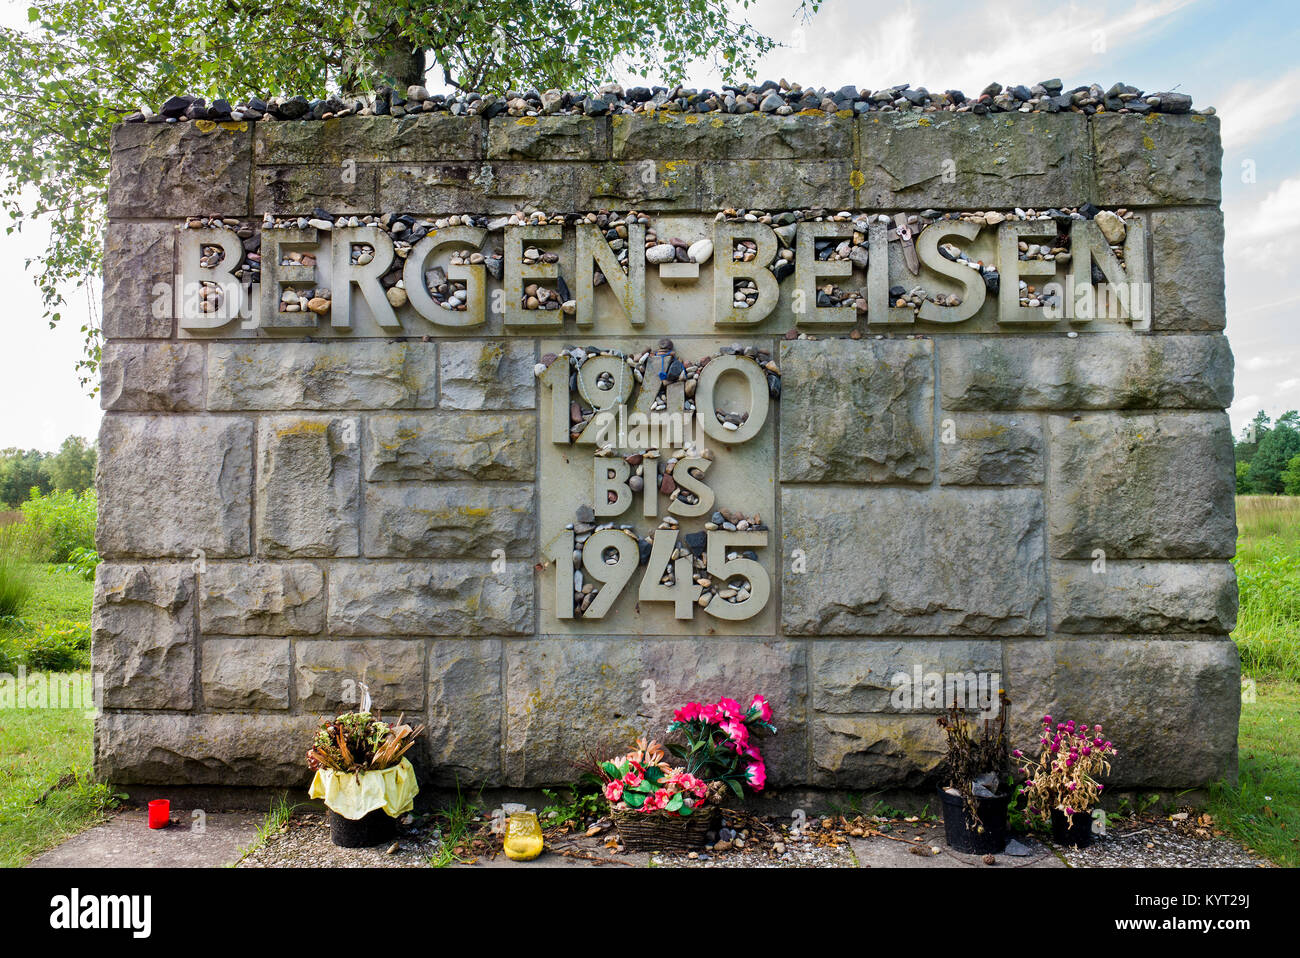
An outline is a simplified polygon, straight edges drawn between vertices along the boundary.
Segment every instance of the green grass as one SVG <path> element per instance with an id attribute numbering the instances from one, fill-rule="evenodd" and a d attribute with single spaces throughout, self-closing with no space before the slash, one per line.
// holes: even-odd
<path id="1" fill-rule="evenodd" d="M 1240 534 L 1235 564 L 1239 583 L 1240 603 L 1237 626 L 1233 634 L 1240 651 L 1243 673 L 1258 679 L 1268 678 L 1300 681 L 1300 497 L 1242 496 L 1237 498 L 1237 515 Z"/>
<path id="2" fill-rule="evenodd" d="M 1239 536 L 1235 565 L 1238 577 L 1240 605 L 1234 637 L 1241 655 L 1242 674 L 1255 682 L 1255 702 L 1242 702 L 1239 736 L 1239 782 L 1235 790 L 1219 785 L 1213 792 L 1211 810 L 1219 824 L 1236 838 L 1281 865 L 1300 868 L 1300 496 L 1240 496 L 1236 498 Z"/>
<path id="3" fill-rule="evenodd" d="M 458 784 L 456 801 L 448 808 L 435 813 L 441 832 L 441 839 L 437 850 L 427 858 L 427 864 L 434 868 L 444 868 L 456 864 L 469 862 L 469 857 L 457 855 L 455 849 L 470 839 L 470 826 L 475 823 L 480 811 L 477 805 L 462 794 Z"/>
<path id="4" fill-rule="evenodd" d="M 28 604 L 32 590 L 32 567 L 30 546 L 24 533 L 24 526 L 16 523 L 0 524 L 0 621 L 20 615 Z"/>
<path id="5" fill-rule="evenodd" d="M 100 820 L 113 801 L 108 787 L 91 781 L 93 722 L 85 709 L 25 709 L 0 707 L 0 867 L 23 866 L 37 854 Z M 34 637 L 67 631 L 88 632 L 94 585 L 53 565 L 33 567 L 32 592 L 18 619 L 0 622 L 0 653 L 8 653 L 11 661 L 25 661 Z"/>
<path id="6" fill-rule="evenodd" d="M 0 867 L 23 866 L 36 855 L 101 820 L 112 799 L 108 786 L 91 782 L 92 735 L 91 718 L 80 709 L 4 709 L 0 711 Z"/>
<path id="7" fill-rule="evenodd" d="M 264 819 L 260 824 L 253 842 L 241 852 L 239 859 L 228 866 L 236 867 L 256 851 L 261 848 L 272 835 L 277 834 L 280 830 L 292 817 L 299 805 L 290 802 L 287 793 L 281 793 L 273 799 Z"/>
<path id="8" fill-rule="evenodd" d="M 1245 844 L 1283 866 L 1300 868 L 1300 684 L 1280 681 L 1261 681 L 1255 687 L 1255 702 L 1243 702 L 1239 738 L 1239 781 L 1236 790 L 1220 786 L 1213 790 L 1210 811 L 1217 823 Z"/>

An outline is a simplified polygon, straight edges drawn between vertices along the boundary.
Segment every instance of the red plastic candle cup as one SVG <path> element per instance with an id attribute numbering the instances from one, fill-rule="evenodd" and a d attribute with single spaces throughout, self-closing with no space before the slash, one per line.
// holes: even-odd
<path id="1" fill-rule="evenodd" d="M 170 817 L 170 804 L 168 799 L 159 799 L 148 802 L 148 821 L 150 829 L 159 829 L 167 827 Z"/>

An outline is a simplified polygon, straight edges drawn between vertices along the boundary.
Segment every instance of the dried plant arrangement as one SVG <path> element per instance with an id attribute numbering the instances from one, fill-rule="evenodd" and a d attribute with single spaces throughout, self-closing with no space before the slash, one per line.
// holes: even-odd
<path id="1" fill-rule="evenodd" d="M 323 769 L 346 773 L 361 773 L 386 769 L 398 763 L 424 729 L 423 725 L 414 727 L 403 723 L 404 712 L 393 725 L 383 722 L 378 714 L 361 711 L 346 713 L 322 723 L 307 754 L 308 765 L 313 771 Z"/>

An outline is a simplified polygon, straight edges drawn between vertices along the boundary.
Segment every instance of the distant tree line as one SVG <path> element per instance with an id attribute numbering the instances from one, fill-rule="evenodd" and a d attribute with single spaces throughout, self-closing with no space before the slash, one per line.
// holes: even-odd
<path id="1" fill-rule="evenodd" d="M 97 455 L 95 446 L 79 436 L 69 436 L 55 453 L 46 453 L 33 449 L 25 450 L 10 448 L 0 450 L 0 505 L 13 510 L 32 497 L 33 490 L 41 496 L 54 492 L 68 491 L 78 494 L 93 486 Z"/>
<path id="2" fill-rule="evenodd" d="M 1236 477 L 1236 489 L 1239 494 L 1275 494 L 1300 495 L 1300 411 L 1290 409 L 1272 422 L 1262 409 L 1243 430 L 1235 445 Z"/>

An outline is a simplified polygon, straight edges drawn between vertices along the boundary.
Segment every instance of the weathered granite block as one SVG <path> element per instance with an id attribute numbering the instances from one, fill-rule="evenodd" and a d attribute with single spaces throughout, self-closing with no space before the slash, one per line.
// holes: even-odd
<path id="1" fill-rule="evenodd" d="M 1153 210 L 1150 215 L 1153 264 L 1153 305 L 1152 328 L 1159 330 L 1222 330 L 1226 323 L 1226 304 L 1224 278 L 1224 228 L 1222 212 L 1216 208 Z"/>
<path id="2" fill-rule="evenodd" d="M 356 556 L 359 550 L 360 464 L 359 424 L 356 418 L 281 416 L 262 418 L 258 435 L 259 459 L 255 516 L 258 553 L 269 556 Z"/>
<path id="3" fill-rule="evenodd" d="M 187 416 L 152 417 L 111 414 L 104 416 L 98 442 L 97 486 L 99 501 L 96 543 L 104 558 L 132 556 L 149 557 L 190 557 L 199 549 L 209 558 L 248 556 L 252 485 L 252 423 L 239 417 Z"/>
<path id="4" fill-rule="evenodd" d="M 851 114 L 832 114 L 819 117 L 806 115 L 781 116 L 760 114 L 736 115 L 657 112 L 653 114 L 619 114 L 611 118 L 614 160 L 678 158 L 703 159 L 819 159 L 831 157 L 853 160 L 855 151 L 855 133 Z"/>
<path id="5" fill-rule="evenodd" d="M 511 785 L 531 786 L 572 780 L 572 759 L 588 750 L 613 754 L 627 749 L 637 736 L 656 737 L 673 718 L 673 710 L 689 701 L 715 701 L 725 694 L 747 706 L 752 695 L 760 692 L 771 702 L 778 735 L 760 740 L 770 786 L 804 781 L 807 760 L 806 717 L 807 662 L 801 643 L 713 638 L 706 643 L 690 637 L 678 640 L 643 637 L 638 641 L 564 638 L 506 642 L 505 646 L 506 782 Z"/>
<path id="6" fill-rule="evenodd" d="M 816 712 L 837 715 L 864 713 L 910 711 L 944 712 L 944 706 L 917 700 L 914 691 L 916 669 L 921 670 L 923 691 L 925 676 L 932 673 L 1000 673 L 1002 665 L 1000 641 L 947 639 L 939 640 L 900 639 L 863 640 L 828 640 L 809 643 L 811 671 L 815 678 L 812 691 L 812 703 Z M 998 686 L 993 685 L 994 701 Z"/>
<path id="7" fill-rule="evenodd" d="M 1104 738 L 1113 740 L 1118 751 L 1105 787 L 1190 787 L 1222 780 L 1235 785 L 1237 770 L 1237 727 L 1241 696 L 1238 651 L 1231 638 L 1198 641 L 1160 640 L 1154 637 L 1123 638 L 1008 641 L 1005 646 L 1007 694 L 1015 704 L 1011 713 L 1011 737 L 1015 746 L 1036 757 L 1042 716 L 1102 725 Z"/>
<path id="8" fill-rule="evenodd" d="M 378 208 L 384 210 L 400 210 L 416 215 L 445 215 L 448 211 L 482 213 L 509 211 L 509 205 L 490 196 L 495 185 L 494 164 L 474 161 L 444 163 L 384 164 L 378 169 Z"/>
<path id="9" fill-rule="evenodd" d="M 778 174 L 773 162 L 763 160 L 733 160 L 704 162 L 699 165 L 699 207 L 703 209 L 734 208 L 782 209 L 787 208 L 830 207 L 839 210 L 855 206 L 857 179 L 851 158 L 826 160 L 803 160 L 781 161 Z"/>
<path id="10" fill-rule="evenodd" d="M 202 644 L 201 682 L 204 705 L 211 709 L 250 710 L 261 709 L 280 710 L 289 709 L 289 670 L 290 648 L 288 638 L 249 637 L 205 639 Z"/>
<path id="11" fill-rule="evenodd" d="M 424 415 L 373 416 L 369 418 L 365 456 L 365 479 L 375 481 L 440 480 L 532 480 L 536 469 L 535 421 L 530 415 L 520 414 L 437 413 Z"/>
<path id="12" fill-rule="evenodd" d="M 386 714 L 423 709 L 425 700 L 424 677 L 425 644 L 418 640 L 367 639 L 363 640 L 326 639 L 297 641 L 294 649 L 297 701 L 300 708 L 316 712 L 336 713 L 358 709 L 361 701 L 360 683 L 365 683 L 371 696 L 372 708 Z"/>
<path id="13" fill-rule="evenodd" d="M 947 339 L 938 344 L 942 401 L 944 409 L 1037 409 L 1178 408 L 1223 409 L 1232 403 L 1233 361 L 1227 341 L 1223 336 L 1142 336 L 1124 333 L 1045 338 Z"/>
<path id="14" fill-rule="evenodd" d="M 194 576 L 189 564 L 129 565 L 104 562 L 97 568 L 93 618 L 92 667 L 104 680 L 103 706 L 108 708 L 165 709 L 190 709 L 193 704 L 195 633 L 193 608 Z"/>
<path id="15" fill-rule="evenodd" d="M 488 198 L 478 201 L 478 205 L 492 211 L 508 211 L 525 206 L 548 210 L 636 209 L 641 210 L 689 210 L 697 207 L 697 164 L 686 161 L 667 160 L 659 162 L 640 161 L 636 162 L 576 163 L 545 161 L 497 161 L 477 167 L 469 174 L 474 188 L 482 190 Z M 416 200 L 417 181 L 430 175 L 414 171 L 403 183 L 405 191 L 394 194 Z M 451 189 L 457 186 L 459 170 L 436 173 L 440 180 L 449 179 Z M 381 198 L 385 195 L 381 179 Z"/>
<path id="16" fill-rule="evenodd" d="M 944 734 L 932 715 L 906 715 L 883 713 L 859 714 L 833 714 L 813 713 L 809 733 L 812 744 L 812 765 L 809 783 L 820 787 L 879 788 L 892 787 L 919 788 L 934 780 L 946 755 Z"/>
<path id="17" fill-rule="evenodd" d="M 595 118 L 579 115 L 566 114 L 550 116 L 498 116 L 488 122 L 488 158 L 510 160 L 516 159 L 604 161 L 610 157 L 609 119 L 603 117 Z"/>
<path id="18" fill-rule="evenodd" d="M 1122 633 L 1203 632 L 1227 635 L 1235 626 L 1237 604 L 1235 571 L 1229 562 L 1171 562 L 1115 561 L 1102 564 L 1096 560 L 1088 562 L 1053 562 L 1051 567 L 1052 631 L 1071 633 Z"/>
<path id="19" fill-rule="evenodd" d="M 497 785 L 502 783 L 501 747 L 502 741 L 501 641 L 486 639 L 469 642 L 460 639 L 432 640 L 428 654 L 428 707 L 422 754 L 428 759 L 424 769 L 435 784 L 452 786 L 469 782 Z"/>
<path id="20" fill-rule="evenodd" d="M 258 165 L 254 171 L 254 207 L 257 211 L 278 214 L 306 214 L 321 206 L 336 216 L 348 214 L 371 214 L 377 209 L 378 167 L 371 165 L 325 165 Z"/>
<path id="21" fill-rule="evenodd" d="M 371 341 L 316 343 L 214 343 L 209 346 L 208 399 L 210 410 L 250 409 L 273 410 L 432 408 L 436 393 L 436 346 L 430 343 L 410 342 L 389 343 Z"/>
<path id="22" fill-rule="evenodd" d="M 904 482 L 929 484 L 933 475 L 933 396 L 932 343 L 928 340 L 807 340 L 782 342 L 780 356 L 782 377 L 780 478 L 787 482 Z"/>
<path id="23" fill-rule="evenodd" d="M 333 562 L 329 577 L 328 629 L 333 635 L 354 636 L 459 635 L 469 636 L 530 634 L 533 630 L 533 588 L 531 564 L 513 560 L 496 572 L 490 556 L 481 561 L 403 562 Z"/>
<path id="24" fill-rule="evenodd" d="M 215 124 L 205 121 L 180 124 L 117 124 L 112 131 L 108 198 L 110 217 L 181 217 L 194 215 L 201 183 L 202 213 L 245 215 L 250 213 L 250 180 L 252 164 L 252 129 L 248 122 Z"/>
<path id="25" fill-rule="evenodd" d="M 450 341 L 440 344 L 440 408 L 466 410 L 497 409 L 532 409 L 535 405 L 535 378 L 533 369 L 536 355 L 532 341 L 487 340 L 483 341 Z"/>
<path id="26" fill-rule="evenodd" d="M 233 714 L 180 715 L 109 712 L 98 717 L 95 729 L 95 772 L 98 779 L 116 784 L 201 785 L 233 785 L 306 788 L 312 776 L 305 763 L 304 754 L 320 721 L 313 715 Z"/>
<path id="27" fill-rule="evenodd" d="M 324 577 L 319 566 L 308 562 L 248 562 L 210 562 L 198 578 L 200 598 L 199 613 L 200 630 L 207 635 L 254 636 L 313 635 L 323 630 L 325 623 L 325 600 Z"/>
<path id="28" fill-rule="evenodd" d="M 1152 415 L 1096 414 L 1076 418 L 1049 416 L 1048 520 L 1052 555 L 1057 558 L 1094 558 L 1094 550 L 1103 550 L 1106 558 L 1231 558 L 1235 549 L 1233 441 L 1228 417 L 1222 413 L 1164 413 Z"/>
<path id="29" fill-rule="evenodd" d="M 942 412 L 939 424 L 940 441 L 939 476 L 942 485 L 1025 485 L 1042 483 L 1044 475 L 1044 442 L 1040 418 L 1032 414 Z"/>
<path id="30" fill-rule="evenodd" d="M 999 114 L 995 116 L 948 113 L 873 113 L 858 119 L 860 169 L 864 179 L 859 200 L 864 207 L 985 209 L 1077 205 L 1089 198 L 1093 190 L 1089 135 L 1085 116 L 1072 113 Z"/>
<path id="31" fill-rule="evenodd" d="M 1093 116 L 1090 121 L 1097 187 L 1093 202 L 1104 207 L 1149 205 L 1218 204 L 1221 198 L 1221 148 L 1218 116 L 1151 114 L 1144 116 L 1106 113 Z"/>
<path id="32" fill-rule="evenodd" d="M 784 486 L 781 494 L 783 555 L 801 550 L 806 564 L 804 573 L 792 562 L 784 563 L 782 623 L 787 635 L 1039 635 L 1045 631 L 1043 512 L 1040 494 L 1027 490 L 909 490 L 889 488 Z"/>
<path id="33" fill-rule="evenodd" d="M 106 342 L 102 348 L 100 369 L 101 375 L 100 401 L 102 409 L 114 411 L 194 412 L 204 408 L 204 348 L 197 344 L 169 343 L 122 343 Z"/>
<path id="34" fill-rule="evenodd" d="M 171 335 L 174 307 L 174 264 L 175 228 L 172 223 L 110 220 L 106 230 L 103 254 L 102 331 L 107 340 L 122 338 L 166 338 Z"/>
<path id="35" fill-rule="evenodd" d="M 499 548 L 508 556 L 526 558 L 533 554 L 536 532 L 536 512 L 532 485 L 496 483 L 422 484 L 412 485 L 367 484 L 365 495 L 365 526 L 363 534 L 363 551 L 366 556 L 399 558 L 423 556 L 453 558 L 486 558 Z"/>
<path id="36" fill-rule="evenodd" d="M 327 164 L 337 167 L 341 172 L 353 164 L 403 163 L 443 160 L 466 160 L 483 157 L 484 123 L 479 117 L 458 117 L 442 112 L 400 118 L 351 116 L 321 122 L 256 124 L 254 158 L 257 165 L 280 164 Z"/>

